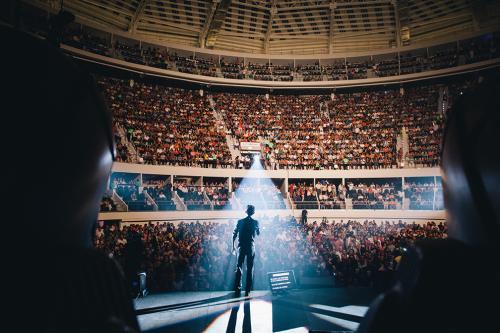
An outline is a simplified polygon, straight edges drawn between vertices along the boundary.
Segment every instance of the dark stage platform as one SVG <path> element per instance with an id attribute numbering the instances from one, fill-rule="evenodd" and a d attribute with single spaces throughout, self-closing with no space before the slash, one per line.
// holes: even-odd
<path id="1" fill-rule="evenodd" d="M 235 298 L 233 292 L 178 292 L 150 295 L 144 298 L 137 299 L 135 303 L 140 325 L 143 331 L 156 332 L 203 332 L 207 333 L 240 332 L 246 333 L 253 332 L 283 332 L 292 333 L 315 331 L 340 332 L 354 331 L 365 314 L 369 304 L 375 298 L 376 294 L 372 289 L 364 288 L 325 288 L 321 289 L 293 290 L 285 295 L 278 295 L 274 296 L 268 291 L 253 291 L 249 297 Z"/>

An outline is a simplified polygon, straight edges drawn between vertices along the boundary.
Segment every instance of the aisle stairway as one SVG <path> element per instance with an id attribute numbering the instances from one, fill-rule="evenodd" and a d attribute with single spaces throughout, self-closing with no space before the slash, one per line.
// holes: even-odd
<path id="1" fill-rule="evenodd" d="M 226 141 L 226 143 L 231 154 L 232 160 L 234 161 L 237 157 L 241 157 L 241 153 L 239 149 L 236 147 L 238 147 L 236 139 L 231 136 L 232 135 L 227 134 L 228 130 L 224 121 L 223 117 L 221 113 L 216 110 L 214 99 L 210 96 L 208 96 L 208 100 L 212 109 L 213 115 L 217 122 L 217 125 L 222 125 L 223 127 L 224 132 L 226 133 L 225 137 Z"/>
<path id="2" fill-rule="evenodd" d="M 116 210 L 119 211 L 128 211 L 128 207 L 126 203 L 123 200 L 116 192 L 117 191 L 113 191 L 111 198 L 116 207 Z"/>
<path id="3" fill-rule="evenodd" d="M 352 199 L 350 198 L 346 198 L 345 201 L 345 209 L 353 209 Z"/>
<path id="4" fill-rule="evenodd" d="M 230 197 L 229 200 L 230 203 L 233 210 L 241 210 L 242 208 L 241 202 L 238 200 L 234 192 L 232 192 Z"/>
<path id="5" fill-rule="evenodd" d="M 398 167 L 406 166 L 406 164 L 404 160 L 403 143 L 403 135 L 402 130 L 397 136 L 396 150 L 397 154 L 397 161 Z M 401 151 L 401 155 L 400 153 Z"/>
<path id="6" fill-rule="evenodd" d="M 414 162 L 412 158 L 410 156 L 409 142 L 409 138 L 408 133 L 405 127 L 402 128 L 401 136 L 402 140 L 403 158 L 405 167 L 412 167 L 414 166 Z"/>
<path id="7" fill-rule="evenodd" d="M 174 203 L 176 207 L 176 210 L 181 211 L 185 211 L 187 210 L 187 206 L 177 193 L 176 191 L 172 191 L 172 200 Z"/>
<path id="8" fill-rule="evenodd" d="M 216 73 L 217 77 L 219 77 L 223 78 L 224 76 L 222 72 L 220 67 L 216 67 Z"/>
<path id="9" fill-rule="evenodd" d="M 126 130 L 120 125 L 116 123 L 117 133 L 121 140 L 121 142 L 125 144 L 129 152 L 128 156 L 129 160 L 129 162 L 134 163 L 138 163 L 138 155 L 136 150 L 134 146 L 128 139 L 126 134 Z"/>

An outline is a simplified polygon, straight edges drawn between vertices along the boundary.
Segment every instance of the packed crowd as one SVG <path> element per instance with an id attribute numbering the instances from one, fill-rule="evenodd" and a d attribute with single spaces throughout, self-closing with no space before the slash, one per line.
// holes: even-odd
<path id="1" fill-rule="evenodd" d="M 136 149 L 140 162 L 150 164 L 165 164 L 189 166 L 216 167 L 225 167 L 232 166 L 231 154 L 225 140 L 225 134 L 221 125 L 217 123 L 210 109 L 208 100 L 200 96 L 197 92 L 171 88 L 153 84 L 101 77 L 99 81 L 114 117 L 114 121 L 127 130 L 128 139 Z"/>
<path id="2" fill-rule="evenodd" d="M 333 181 L 325 179 L 321 180 L 321 179 L 316 181 L 315 187 L 318 200 L 320 205 L 319 209 L 345 209 L 345 190 L 343 184 L 339 182 L 337 185 Z"/>
<path id="3" fill-rule="evenodd" d="M 196 56 L 177 56 L 175 51 L 168 52 L 166 48 L 146 44 L 140 45 L 138 41 L 127 40 L 120 42 L 120 37 L 115 37 L 118 41 L 111 44 L 111 34 L 78 24 L 74 24 L 71 28 L 66 30 L 62 40 L 64 44 L 99 54 L 113 57 L 140 64 L 145 64 L 149 66 L 208 76 L 218 76 L 218 70 L 222 77 L 237 79 L 252 79 L 272 81 L 290 81 L 299 78 L 304 81 L 359 79 L 370 77 L 369 73 L 381 77 L 414 73 L 457 66 L 495 58 L 500 56 L 499 43 L 499 32 L 487 33 L 467 40 L 463 40 L 426 49 L 419 49 L 412 52 L 406 52 L 399 55 L 395 54 L 392 60 L 390 54 L 384 54 L 382 58 L 378 60 L 372 58 L 364 60 L 350 59 L 329 59 L 322 63 L 300 64 L 266 65 L 250 63 L 245 63 L 240 59 L 232 59 L 221 57 L 220 61 Z M 48 36 L 48 24 L 46 15 L 39 17 L 25 15 L 24 20 L 25 29 L 42 36 Z"/>
<path id="4" fill-rule="evenodd" d="M 298 96 L 278 95 L 264 96 L 260 95 L 219 93 L 213 97 L 221 113 L 230 132 L 238 142 L 249 141 L 258 141 L 265 144 L 264 154 L 271 168 L 312 169 L 384 168 L 397 166 L 397 138 L 404 126 L 408 133 L 410 144 L 410 156 L 416 163 L 431 166 L 438 165 L 442 122 L 442 116 L 437 109 L 439 88 L 435 86 L 422 86 L 401 91 L 393 90 L 338 94 L 332 96 L 318 95 Z"/>
<path id="5" fill-rule="evenodd" d="M 401 183 L 398 184 L 397 181 L 389 182 L 384 180 L 372 181 L 368 182 L 365 180 L 353 180 L 346 183 L 346 197 L 352 199 L 353 209 L 401 209 L 402 198 Z"/>
<path id="6" fill-rule="evenodd" d="M 73 31 L 65 37 L 65 42 L 69 45 L 103 55 L 113 55 L 131 62 L 166 69 L 173 69 L 165 59 L 171 60 L 175 64 L 177 71 L 208 76 L 218 76 L 217 72 L 219 69 L 222 77 L 234 79 L 251 79 L 269 81 L 292 81 L 298 78 L 303 81 L 309 81 L 365 79 L 371 77 L 383 77 L 416 73 L 432 70 L 442 69 L 492 59 L 500 56 L 498 33 L 484 35 L 457 45 L 446 46 L 440 46 L 430 52 L 419 50 L 415 52 L 408 52 L 375 61 L 371 59 L 364 60 L 336 59 L 332 63 L 299 65 L 287 64 L 283 65 L 244 63 L 238 59 L 232 61 L 228 59 L 216 60 L 194 56 L 185 57 L 174 54 L 169 55 L 167 51 L 154 47 L 142 48 L 138 45 L 131 45 L 117 42 L 112 49 L 105 39 L 88 31 Z M 156 61 L 152 61 L 147 57 L 154 53 Z"/>
<path id="7" fill-rule="evenodd" d="M 144 185 L 144 190 L 148 193 L 155 203 L 160 211 L 172 210 L 176 210 L 176 206 L 172 199 L 172 184 L 167 181 L 158 181 L 156 182 L 146 182 Z"/>
<path id="8" fill-rule="evenodd" d="M 66 33 L 63 37 L 62 42 L 67 45 L 87 51 L 98 54 L 104 56 L 111 56 L 112 53 L 109 47 L 109 42 L 103 37 L 89 31 L 84 31 L 77 29 L 68 29 Z"/>
<path id="9" fill-rule="evenodd" d="M 182 56 L 175 54 L 172 57 L 178 71 L 186 73 L 202 75 L 207 76 L 217 76 L 216 70 L 216 66 L 214 60 L 209 58 L 203 58 L 194 56 Z"/>
<path id="10" fill-rule="evenodd" d="M 373 286 L 379 277 L 395 270 L 405 249 L 417 240 L 431 238 L 446 238 L 446 224 L 431 222 L 423 224 L 384 221 L 380 223 L 373 221 L 326 221 L 303 224 L 297 223 L 294 218 L 260 218 L 261 234 L 256 241 L 256 250 L 254 289 L 268 289 L 266 273 L 286 269 L 293 269 L 300 286 L 302 276 L 329 277 L 334 280 L 337 286 Z M 130 225 L 102 224 L 97 227 L 95 237 L 95 247 L 114 257 L 126 265 L 123 251 L 131 231 L 139 234 L 145 247 L 141 267 L 147 273 L 148 289 L 154 292 L 172 290 L 230 290 L 233 286 L 235 259 L 231 252 L 231 236 L 234 226 L 234 220 L 227 223 L 201 222 L 182 222 L 178 223 L 162 222 Z"/>
<path id="11" fill-rule="evenodd" d="M 264 152 L 265 164 L 272 168 L 307 169 L 385 168 L 397 166 L 396 140 L 404 126 L 409 136 L 410 156 L 417 165 L 434 166 L 439 163 L 439 152 L 442 129 L 442 115 L 437 111 L 439 86 L 424 86 L 406 89 L 403 94 L 398 90 L 337 94 L 333 97 L 324 95 L 292 96 L 285 95 L 263 96 L 259 95 L 219 93 L 213 96 L 215 107 L 223 115 L 223 122 L 215 118 L 209 99 L 195 92 L 139 82 L 107 78 L 99 78 L 114 116 L 115 123 L 124 128 L 142 163 L 213 167 L 234 167 L 245 166 L 245 160 L 232 160 L 225 136 L 227 128 L 236 141 L 258 141 L 265 144 Z M 127 146 L 120 141 L 120 160 L 126 160 Z"/>
<path id="12" fill-rule="evenodd" d="M 100 207 L 100 211 L 103 212 L 108 212 L 117 211 L 117 209 L 116 205 L 112 199 L 112 194 L 106 193 L 101 200 Z"/>
<path id="13" fill-rule="evenodd" d="M 209 99 L 196 92 L 129 80 L 99 78 L 108 102 L 114 114 L 115 124 L 125 128 L 141 163 L 213 167 L 238 167 L 246 162 L 233 160 L 225 140 L 226 126 L 237 141 L 259 141 L 265 143 L 264 154 L 267 166 L 274 169 L 279 168 L 325 169 L 380 168 L 397 167 L 401 152 L 396 152 L 396 140 L 403 127 L 409 137 L 409 158 L 415 165 L 432 166 L 438 165 L 443 118 L 437 107 L 439 99 L 439 86 L 423 86 L 411 88 L 352 93 L 338 93 L 331 96 L 323 95 L 293 96 L 275 95 L 265 96 L 259 95 L 219 93 L 214 96 L 215 108 L 223 114 L 223 122 L 215 119 Z M 467 63 L 476 59 L 483 60 L 489 57 L 483 52 L 497 52 L 493 39 L 480 42 L 470 42 L 462 47 L 464 55 L 458 61 Z M 123 57 L 136 57 L 141 50 L 141 59 L 164 64 L 166 55 L 151 46 L 140 48 L 116 42 Z M 300 65 L 301 70 L 314 71 L 322 66 L 328 66 L 331 75 L 357 75 L 364 72 L 359 61 L 318 66 Z M 254 71 L 260 75 L 276 70 L 288 75 L 287 66 L 252 65 Z M 131 153 L 123 140 L 117 137 L 118 161 L 129 161 Z M 81 31 L 79 35 L 71 34 L 73 42 L 89 39 L 92 35 L 85 37 L 88 31 Z M 193 57 L 196 66 L 207 66 L 214 61 Z M 405 64 L 412 64 L 414 56 L 409 53 L 405 55 Z M 232 66 L 226 62 L 228 68 L 242 68 L 241 61 Z M 105 40 L 96 39 L 92 45 L 104 45 Z M 437 55 L 446 54 L 445 49 L 431 54 Z"/>
<path id="14" fill-rule="evenodd" d="M 173 187 L 176 192 L 186 206 L 187 210 L 210 210 L 211 208 L 210 202 L 204 191 L 203 186 L 199 185 L 195 185 L 189 184 L 185 181 L 175 181 Z"/>
<path id="15" fill-rule="evenodd" d="M 341 285 L 374 285 L 381 274 L 387 274 L 395 271 L 403 253 L 416 241 L 424 239 L 441 239 L 447 237 L 447 226 L 443 223 L 428 222 L 423 224 L 384 221 L 378 224 L 374 221 L 353 221 L 330 223 L 325 220 L 320 223 L 305 225 L 303 229 L 311 243 L 322 255 L 329 272 L 335 273 L 336 281 Z"/>
<path id="16" fill-rule="evenodd" d="M 148 197 L 144 190 L 139 187 L 135 185 L 129 184 L 120 184 L 114 189 L 118 195 L 125 203 L 130 211 L 150 211 L 154 210 L 154 206 L 152 201 Z"/>
<path id="17" fill-rule="evenodd" d="M 114 139 L 116 151 L 116 161 L 121 162 L 128 162 L 130 161 L 131 153 L 125 142 L 124 143 L 120 135 L 118 134 L 119 130 L 117 125 L 116 122 L 113 126 Z"/>
<path id="18" fill-rule="evenodd" d="M 231 205 L 229 201 L 230 195 L 228 187 L 224 183 L 220 182 L 209 182 L 204 187 L 205 192 L 212 203 L 214 210 L 220 210 L 224 208 L 231 209 Z"/>
<path id="19" fill-rule="evenodd" d="M 261 143 L 263 163 L 269 169 L 371 169 L 400 167 L 403 161 L 409 161 L 417 166 L 438 166 L 440 158 L 440 149 L 446 105 L 450 107 L 460 92 L 467 90 L 475 80 L 452 83 L 448 85 L 424 85 L 396 89 L 341 93 L 333 93 L 329 95 L 264 95 L 229 93 L 217 93 L 205 97 L 197 91 L 185 90 L 137 81 L 100 77 L 99 82 L 114 116 L 114 127 L 119 161 L 131 161 L 132 150 L 139 163 L 188 166 L 249 168 L 254 160 L 244 155 L 233 159 L 225 135 L 231 135 L 236 146 L 245 141 Z M 404 135 L 408 136 L 408 150 L 403 159 L 402 148 L 398 146 L 398 137 L 402 142 Z M 120 127 L 127 137 L 116 135 Z M 442 101 L 443 109 L 437 107 Z"/>
<path id="20" fill-rule="evenodd" d="M 297 209 L 318 209 L 318 202 L 317 191 L 312 183 L 302 182 L 295 183 L 290 183 L 288 188 L 288 192 Z"/>

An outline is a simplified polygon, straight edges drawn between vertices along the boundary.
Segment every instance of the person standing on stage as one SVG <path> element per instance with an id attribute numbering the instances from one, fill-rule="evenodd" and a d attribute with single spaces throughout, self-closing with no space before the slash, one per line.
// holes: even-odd
<path id="1" fill-rule="evenodd" d="M 260 235 L 259 222 L 251 217 L 255 212 L 255 207 L 252 205 L 248 205 L 246 212 L 248 216 L 238 221 L 233 234 L 233 241 L 232 245 L 234 253 L 235 249 L 234 243 L 238 236 L 238 245 L 239 251 L 237 260 L 237 264 L 235 284 L 235 293 L 237 297 L 241 294 L 242 267 L 246 256 L 247 259 L 247 274 L 245 291 L 247 297 L 249 294 L 252 286 L 253 274 L 253 266 L 255 255 L 254 239 L 256 235 Z"/>

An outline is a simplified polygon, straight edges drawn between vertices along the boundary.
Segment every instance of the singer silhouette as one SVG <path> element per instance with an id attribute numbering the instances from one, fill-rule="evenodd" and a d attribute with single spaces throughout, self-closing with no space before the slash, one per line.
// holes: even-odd
<path id="1" fill-rule="evenodd" d="M 242 286 L 242 268 L 245 258 L 247 259 L 247 266 L 246 289 L 245 287 L 246 296 L 248 296 L 252 288 L 253 276 L 253 268 L 255 253 L 254 239 L 256 235 L 260 235 L 259 222 L 251 217 L 255 212 L 255 207 L 252 205 L 248 205 L 246 212 L 248 216 L 238 221 L 233 234 L 233 252 L 235 248 L 234 244 L 237 237 L 238 239 L 238 253 L 235 284 L 235 295 L 239 298 Z"/>

